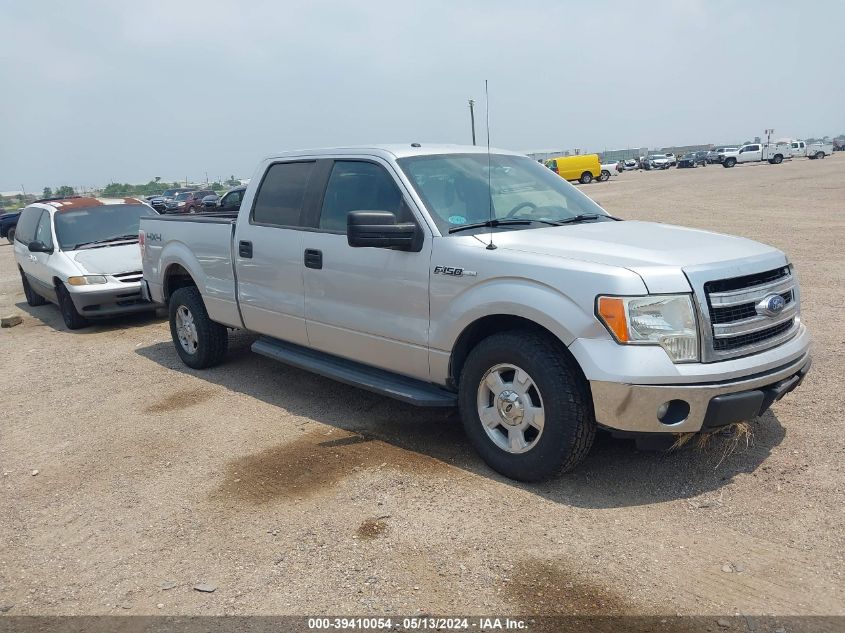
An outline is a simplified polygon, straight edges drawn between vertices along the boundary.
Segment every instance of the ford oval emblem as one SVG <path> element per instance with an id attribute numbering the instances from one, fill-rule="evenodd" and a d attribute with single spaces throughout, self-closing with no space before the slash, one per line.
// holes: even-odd
<path id="1" fill-rule="evenodd" d="M 766 314 L 770 316 L 774 316 L 780 314 L 784 309 L 786 305 L 786 301 L 780 294 L 775 294 L 765 297 L 757 306 L 758 313 Z"/>

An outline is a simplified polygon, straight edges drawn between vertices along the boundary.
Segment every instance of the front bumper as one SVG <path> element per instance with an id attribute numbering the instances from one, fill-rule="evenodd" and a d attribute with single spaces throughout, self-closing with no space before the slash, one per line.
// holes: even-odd
<path id="1" fill-rule="evenodd" d="M 702 384 L 644 385 L 597 381 L 590 381 L 595 409 L 596 420 L 603 426 L 624 431 L 662 433 L 696 432 L 750 419 L 761 414 L 775 402 L 800 385 L 810 368 L 811 359 L 808 353 L 776 369 L 739 379 Z M 662 421 L 658 417 L 658 410 L 663 403 L 678 403 Z"/>
<path id="2" fill-rule="evenodd" d="M 116 282 L 111 282 L 104 285 L 69 287 L 69 293 L 76 309 L 81 315 L 87 318 L 106 317 L 155 310 L 157 306 L 144 299 L 141 293 L 141 282 L 130 283 Z"/>

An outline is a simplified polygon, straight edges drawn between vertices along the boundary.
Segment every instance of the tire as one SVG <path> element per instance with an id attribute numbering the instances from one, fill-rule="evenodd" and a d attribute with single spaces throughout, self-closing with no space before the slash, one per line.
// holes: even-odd
<path id="1" fill-rule="evenodd" d="M 817 152 L 815 156 L 816 159 L 821 159 L 825 158 L 825 156 L 824 152 L 820 152 L 822 151 L 818 152 Z"/>
<path id="2" fill-rule="evenodd" d="M 781 164 L 783 160 L 783 159 L 782 155 L 778 154 L 776 154 L 772 159 L 770 162 L 773 164 Z"/>
<path id="3" fill-rule="evenodd" d="M 527 482 L 543 480 L 574 468 L 589 452 L 595 436 L 596 426 L 589 388 L 579 369 L 559 342 L 537 333 L 516 330 L 493 335 L 481 341 L 470 353 L 461 372 L 459 387 L 459 405 L 465 432 L 482 459 L 494 470 L 509 478 Z M 531 419 L 525 420 L 529 410 Z"/>
<path id="4" fill-rule="evenodd" d="M 579 179 L 580 184 L 588 184 L 593 181 L 593 177 L 592 173 L 588 172 L 584 172 Z"/>
<path id="5" fill-rule="evenodd" d="M 736 159 L 732 157 L 729 157 L 724 160 L 722 164 L 724 168 L 731 168 L 735 166 L 736 164 Z"/>
<path id="6" fill-rule="evenodd" d="M 59 308 L 66 326 L 71 330 L 75 330 L 80 329 L 89 325 L 88 320 L 78 313 L 74 305 L 69 292 L 63 283 L 58 282 L 56 286 L 56 291 Z"/>
<path id="7" fill-rule="evenodd" d="M 46 299 L 34 291 L 28 281 L 23 271 L 19 269 L 22 284 L 26 300 L 28 305 L 34 307 L 41 306 L 47 303 Z"/>
<path id="8" fill-rule="evenodd" d="M 14 244 L 14 238 L 16 230 L 16 227 L 12 227 L 8 230 L 6 238 L 10 244 Z"/>
<path id="9" fill-rule="evenodd" d="M 228 347 L 228 333 L 226 327 L 213 321 L 209 317 L 200 292 L 194 285 L 177 289 L 169 299 L 169 317 L 171 333 L 175 348 L 182 361 L 192 369 L 205 369 L 218 364 L 226 354 Z"/>
<path id="10" fill-rule="evenodd" d="M 608 170 L 602 170 L 598 179 L 599 182 L 603 182 L 608 181 L 611 175 Z"/>

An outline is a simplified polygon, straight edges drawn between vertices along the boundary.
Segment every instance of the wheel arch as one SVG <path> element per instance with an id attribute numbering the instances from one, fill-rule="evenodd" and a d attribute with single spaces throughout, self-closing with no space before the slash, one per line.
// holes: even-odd
<path id="1" fill-rule="evenodd" d="M 177 289 L 185 287 L 199 287 L 190 271 L 180 263 L 174 262 L 167 266 L 162 277 L 163 283 L 163 295 L 165 303 L 169 302 L 171 296 Z"/>

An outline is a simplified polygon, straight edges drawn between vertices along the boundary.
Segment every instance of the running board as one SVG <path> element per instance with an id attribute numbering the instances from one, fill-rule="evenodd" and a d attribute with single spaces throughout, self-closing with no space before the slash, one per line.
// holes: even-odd
<path id="1" fill-rule="evenodd" d="M 273 338 L 263 337 L 253 343 L 251 348 L 253 352 L 352 386 L 358 387 L 414 405 L 426 407 L 457 407 L 457 394 L 435 385 L 307 348 Z"/>

